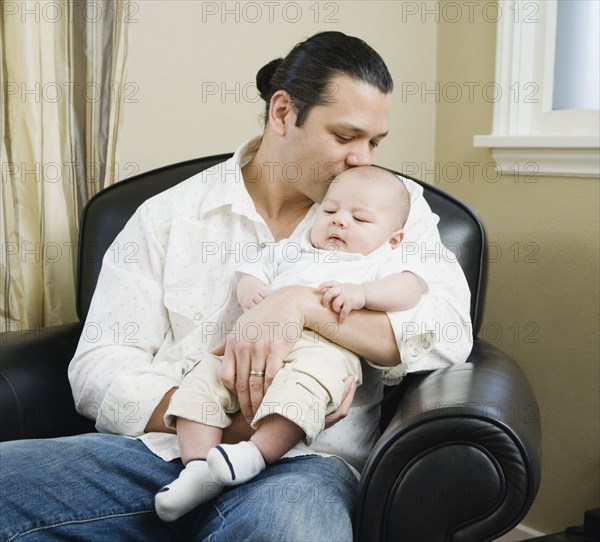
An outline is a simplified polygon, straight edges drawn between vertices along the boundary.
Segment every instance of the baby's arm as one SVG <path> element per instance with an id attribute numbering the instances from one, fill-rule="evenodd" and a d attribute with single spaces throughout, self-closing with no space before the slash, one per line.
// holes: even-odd
<path id="1" fill-rule="evenodd" d="M 237 290 L 237 295 L 238 301 L 244 310 L 244 312 L 255 306 L 268 296 L 270 292 L 267 286 L 262 281 L 255 277 L 247 274 L 242 274 L 238 281 Z"/>
<path id="2" fill-rule="evenodd" d="M 328 307 L 330 303 L 334 311 L 340 313 L 339 320 L 340 324 L 344 322 L 351 310 L 357 310 L 363 308 L 384 312 L 411 309 L 419 302 L 422 292 L 421 284 L 417 276 L 407 270 L 403 272 L 392 274 L 378 280 L 361 284 L 345 283 L 341 284 L 335 281 L 328 281 L 321 284 L 318 289 L 324 293 L 322 301 L 324 306 Z"/>

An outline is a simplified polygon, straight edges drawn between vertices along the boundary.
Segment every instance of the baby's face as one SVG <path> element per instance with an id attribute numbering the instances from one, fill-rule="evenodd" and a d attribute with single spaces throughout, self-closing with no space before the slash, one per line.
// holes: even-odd
<path id="1" fill-rule="evenodd" d="M 369 181 L 359 175 L 346 172 L 332 182 L 318 211 L 311 230 L 311 243 L 317 248 L 367 255 L 388 241 L 394 249 L 401 240 L 401 230 L 397 229 L 398 208 L 390 202 L 390 190 L 379 182 L 369 186 Z"/>

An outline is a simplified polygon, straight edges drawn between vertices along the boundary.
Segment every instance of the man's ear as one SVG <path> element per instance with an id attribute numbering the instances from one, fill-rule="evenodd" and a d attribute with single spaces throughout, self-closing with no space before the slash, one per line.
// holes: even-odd
<path id="1" fill-rule="evenodd" d="M 394 231 L 390 238 L 389 242 L 392 248 L 393 249 L 397 248 L 402 241 L 404 236 L 404 233 L 402 229 L 401 229 Z"/>
<path id="2" fill-rule="evenodd" d="M 287 92 L 283 90 L 279 90 L 273 94 L 270 102 L 268 123 L 270 127 L 276 135 L 285 136 L 290 125 L 294 125 L 296 118 L 296 114 L 292 103 L 291 98 Z"/>

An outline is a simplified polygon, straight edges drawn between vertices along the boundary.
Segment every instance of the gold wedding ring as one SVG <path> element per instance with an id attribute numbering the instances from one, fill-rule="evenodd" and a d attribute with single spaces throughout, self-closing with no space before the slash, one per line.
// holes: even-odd
<path id="1" fill-rule="evenodd" d="M 263 370 L 251 370 L 250 372 L 250 376 L 259 377 L 264 377 L 265 373 Z"/>

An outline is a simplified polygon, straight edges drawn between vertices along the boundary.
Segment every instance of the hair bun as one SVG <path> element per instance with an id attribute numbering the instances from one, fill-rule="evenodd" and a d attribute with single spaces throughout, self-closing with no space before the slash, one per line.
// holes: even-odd
<path id="1" fill-rule="evenodd" d="M 278 58 L 273 60 L 261 68 L 258 72 L 256 78 L 257 87 L 259 91 L 261 97 L 266 101 L 269 96 L 271 88 L 271 80 L 275 72 L 283 60 L 282 58 Z"/>

